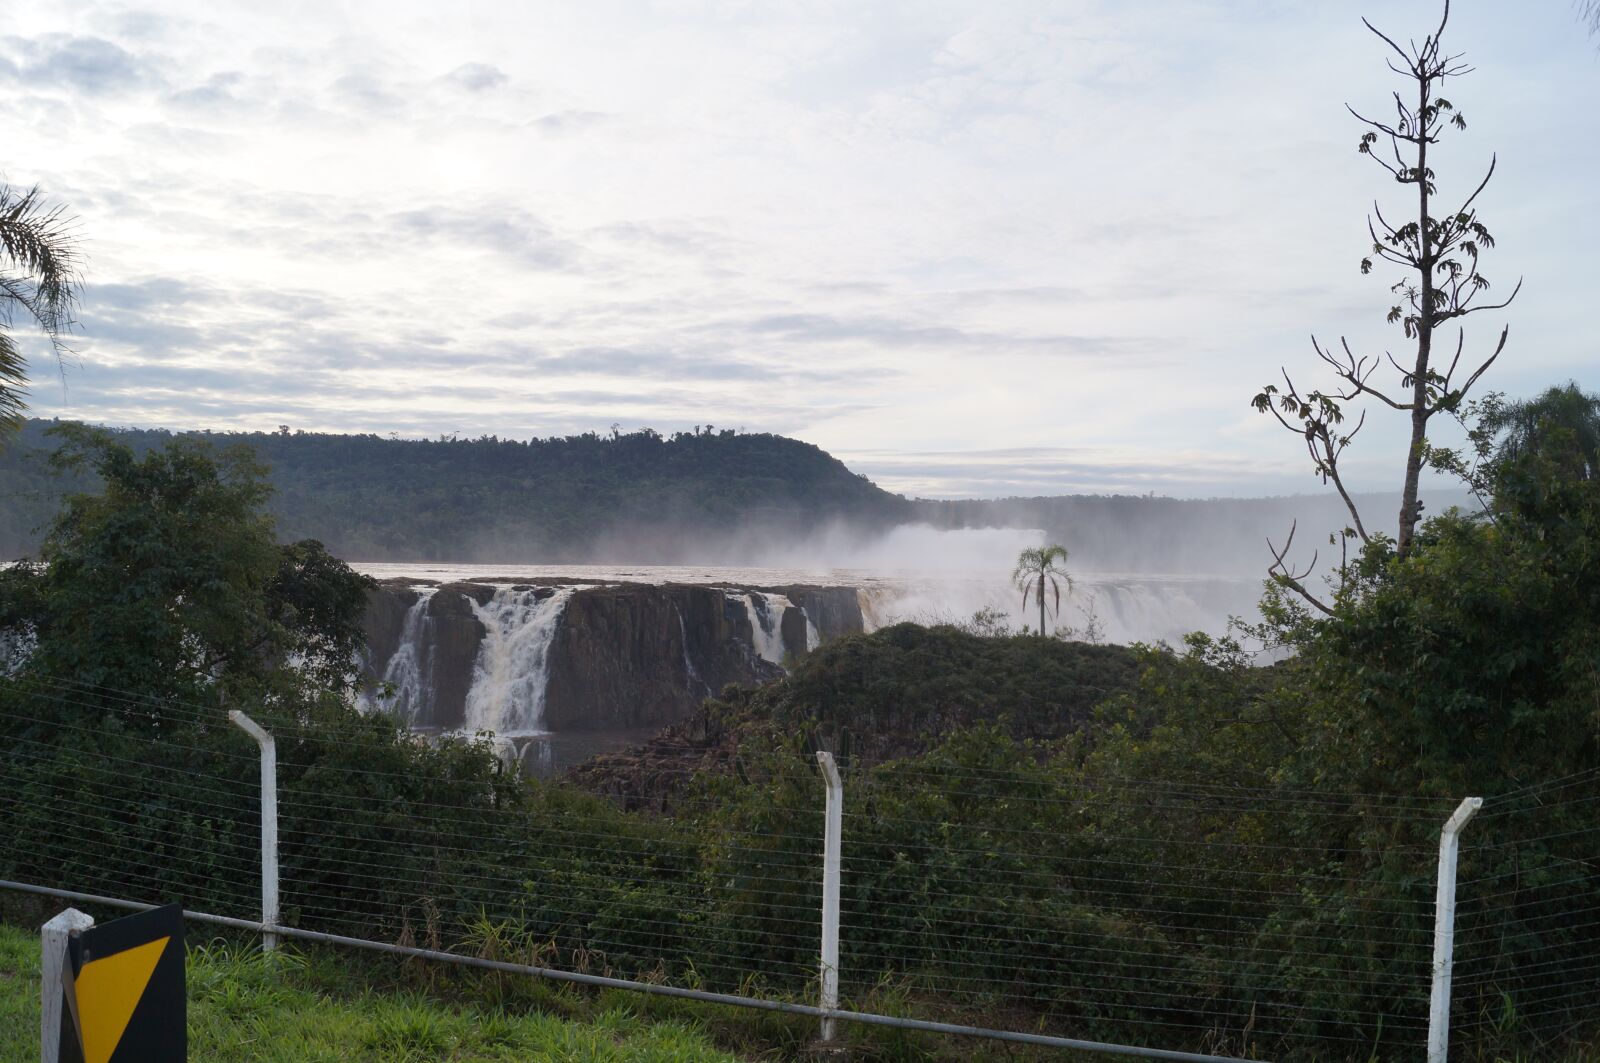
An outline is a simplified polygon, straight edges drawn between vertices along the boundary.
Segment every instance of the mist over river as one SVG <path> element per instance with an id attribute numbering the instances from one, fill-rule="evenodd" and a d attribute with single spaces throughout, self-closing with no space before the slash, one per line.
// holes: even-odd
<path id="1" fill-rule="evenodd" d="M 765 563 L 732 565 L 548 564 L 480 564 L 352 562 L 354 568 L 375 578 L 499 584 L 520 581 L 598 585 L 629 583 L 771 588 L 799 584 L 857 589 L 867 631 L 899 621 L 968 623 L 979 610 L 993 610 L 1014 628 L 1038 626 L 1037 605 L 1026 610 L 1009 577 L 1019 551 L 1045 543 L 1043 530 L 1002 528 L 947 530 L 909 524 L 865 542 L 821 535 L 801 545 L 775 544 L 758 553 Z M 1069 629 L 1074 637 L 1121 644 L 1164 641 L 1176 645 L 1188 631 L 1223 632 L 1230 616 L 1254 617 L 1264 578 L 1225 571 L 1214 574 L 1082 570 L 1068 558 L 1072 590 L 1064 593 L 1059 618 L 1052 609 L 1046 626 Z"/>
<path id="2" fill-rule="evenodd" d="M 1038 626 L 1037 604 L 1024 609 L 1020 594 L 1011 585 L 1008 572 L 919 571 L 878 568 L 793 568 L 669 565 L 516 565 L 407 563 L 353 563 L 354 569 L 379 579 L 506 584 L 528 582 L 591 585 L 638 583 L 653 585 L 684 584 L 737 587 L 803 584 L 857 589 L 866 631 L 902 621 L 925 623 L 969 623 L 979 610 L 992 609 L 1015 628 Z M 1089 572 L 1072 574 L 1072 589 L 1064 592 L 1059 617 L 1051 604 L 1046 625 L 1070 630 L 1072 637 L 1119 644 L 1163 641 L 1176 645 L 1188 631 L 1224 632 L 1230 615 L 1254 618 L 1263 580 L 1242 577 L 1136 573 Z"/>
<path id="3" fill-rule="evenodd" d="M 855 631 L 869 631 L 900 622 L 972 624 L 981 612 L 983 631 L 1037 629 L 1038 606 L 1025 606 L 1009 577 L 1018 552 L 1046 541 L 1043 531 L 1024 529 L 942 530 L 909 525 L 874 540 L 788 552 L 777 565 L 351 563 L 381 583 L 368 614 L 367 707 L 391 712 L 420 732 L 494 733 L 503 749 L 540 774 L 553 774 L 598 753 L 640 743 L 661 727 L 685 718 L 726 683 L 747 686 L 773 680 L 820 644 Z M 1068 561 L 1072 581 L 1056 614 L 1052 597 L 1047 627 L 1069 638 L 1118 644 L 1178 642 L 1190 631 L 1225 632 L 1230 616 L 1254 617 L 1262 580 L 1232 575 L 1078 570 Z"/>

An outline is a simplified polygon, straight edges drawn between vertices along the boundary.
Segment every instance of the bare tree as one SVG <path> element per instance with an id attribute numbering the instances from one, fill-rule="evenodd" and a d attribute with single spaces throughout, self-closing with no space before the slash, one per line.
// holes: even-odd
<path id="1" fill-rule="evenodd" d="M 45 205 L 36 188 L 23 192 L 0 183 L 0 438 L 18 424 L 26 406 L 22 398 L 26 383 L 26 363 L 10 332 L 19 310 L 31 319 L 52 343 L 59 359 L 69 353 L 63 339 L 74 323 L 72 315 L 78 292 L 77 255 L 73 240 L 72 222 L 62 207 Z"/>
<path id="2" fill-rule="evenodd" d="M 1437 184 L 1429 153 L 1449 127 L 1465 130 L 1465 118 L 1442 93 L 1444 82 L 1472 71 L 1459 55 L 1446 52 L 1441 41 L 1450 14 L 1447 0 L 1439 27 L 1419 44 L 1412 40 L 1404 47 L 1363 19 L 1363 24 L 1393 52 L 1387 67 L 1405 80 L 1405 91 L 1393 92 L 1394 117 L 1382 121 L 1346 107 L 1366 127 L 1356 149 L 1382 167 L 1396 183 L 1416 188 L 1410 208 L 1392 221 L 1377 202 L 1367 220 L 1372 249 L 1359 265 L 1364 275 L 1377 265 L 1401 267 L 1402 275 L 1390 288 L 1396 299 L 1387 312 L 1387 322 L 1399 325 L 1412 347 L 1403 363 L 1392 354 L 1357 356 L 1344 338 L 1336 346 L 1311 339 L 1316 356 L 1334 371 L 1339 383 L 1334 389 L 1302 391 L 1285 369 L 1282 387 L 1268 383 L 1252 402 L 1257 410 L 1273 415 L 1285 428 L 1303 438 L 1317 475 L 1337 489 L 1352 518 L 1345 534 L 1370 545 L 1378 533 L 1365 524 L 1340 474 L 1339 458 L 1365 423 L 1365 412 L 1348 428 L 1343 407 L 1352 400 L 1369 398 L 1408 417 L 1410 428 L 1395 546 L 1400 558 L 1409 554 L 1422 510 L 1418 483 L 1428 455 L 1427 429 L 1433 415 L 1457 410 L 1463 398 L 1504 349 L 1509 330 L 1503 328 L 1492 351 L 1472 368 L 1463 368 L 1464 330 L 1458 324 L 1454 347 L 1446 358 L 1435 350 L 1435 336 L 1451 322 L 1479 311 L 1504 308 L 1515 298 L 1521 282 L 1503 302 L 1483 301 L 1491 283 L 1479 271 L 1480 255 L 1495 242 L 1474 206 L 1495 171 L 1493 158 L 1480 182 L 1452 210 L 1436 215 Z M 1286 564 L 1289 543 L 1274 549 L 1270 574 L 1326 613 L 1330 609 L 1307 591 L 1303 582 L 1308 571 L 1292 572 Z M 1387 363 L 1399 377 L 1397 388 L 1381 387 L 1372 378 Z"/>

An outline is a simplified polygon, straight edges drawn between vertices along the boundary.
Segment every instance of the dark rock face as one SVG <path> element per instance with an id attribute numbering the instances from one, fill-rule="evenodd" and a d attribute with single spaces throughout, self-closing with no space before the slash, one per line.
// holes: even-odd
<path id="1" fill-rule="evenodd" d="M 567 598 L 548 648 L 543 726 L 552 731 L 602 731 L 664 726 L 688 718 L 701 701 L 730 685 L 750 687 L 783 677 L 783 668 L 759 656 L 752 618 L 779 632 L 785 662 L 797 662 L 808 653 L 808 619 L 822 641 L 862 630 L 862 619 L 854 588 L 800 586 L 751 590 L 693 585 L 622 585 L 578 588 Z M 411 711 L 413 726 L 444 729 L 461 728 L 487 630 L 474 607 L 489 606 L 508 586 L 474 583 L 443 584 L 434 589 L 419 618 L 410 615 L 422 594 L 408 581 L 390 581 L 373 592 L 367 608 L 368 676 L 378 682 L 403 648 L 415 655 L 416 690 Z M 515 584 L 508 589 L 544 599 L 555 593 L 555 587 Z M 408 619 L 414 620 L 414 645 L 404 648 Z M 744 599 L 756 595 L 753 609 Z"/>
<path id="2" fill-rule="evenodd" d="M 855 588 L 842 587 L 791 586 L 779 589 L 796 606 L 801 609 L 816 627 L 822 642 L 828 642 L 845 635 L 861 633 L 865 627 L 858 594 Z"/>
<path id="3" fill-rule="evenodd" d="M 748 652 L 748 620 L 743 632 L 729 616 L 720 591 L 698 587 L 660 587 L 633 585 L 581 590 L 569 600 L 552 644 L 544 723 L 551 730 L 597 730 L 659 725 L 684 717 L 709 692 L 728 684 L 753 685 L 783 674 Z"/>
<path id="4" fill-rule="evenodd" d="M 783 610 L 779 623 L 779 629 L 786 652 L 786 657 L 791 660 L 797 660 L 805 655 L 809 650 L 808 639 L 808 628 L 806 615 L 801 608 L 792 605 Z"/>
<path id="5" fill-rule="evenodd" d="M 478 651 L 486 630 L 472 609 L 473 601 L 483 605 L 493 593 L 492 588 L 466 584 L 447 584 L 439 588 L 428 603 L 427 618 L 431 638 L 423 672 L 425 682 L 431 693 L 428 720 L 418 719 L 416 723 L 448 729 L 461 726 Z"/>
<path id="6" fill-rule="evenodd" d="M 382 665 L 390 660 L 398 650 L 408 613 L 419 597 L 418 591 L 404 586 L 381 588 L 369 594 L 363 624 L 367 637 L 367 650 L 366 657 L 369 662 L 381 662 L 376 672 L 381 676 L 383 670 Z"/>

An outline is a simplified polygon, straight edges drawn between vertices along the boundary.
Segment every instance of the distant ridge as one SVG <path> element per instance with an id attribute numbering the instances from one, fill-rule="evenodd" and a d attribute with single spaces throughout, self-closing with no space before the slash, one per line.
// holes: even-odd
<path id="1" fill-rule="evenodd" d="M 176 433 L 155 429 L 114 429 L 115 435 L 140 452 L 185 434 L 221 447 L 246 444 L 269 466 L 277 493 L 271 505 L 283 539 L 317 538 L 336 554 L 351 560 L 527 563 L 780 564 L 785 545 L 826 537 L 847 558 L 850 543 L 904 523 L 922 523 L 941 529 L 1028 528 L 1069 546 L 1074 570 L 1261 575 L 1267 535 L 1279 540 L 1298 521 L 1297 548 L 1329 550 L 1328 536 L 1347 520 L 1332 493 L 1284 498 L 1188 500 L 1147 496 L 1086 495 L 965 501 L 910 500 L 883 490 L 813 444 L 771 434 L 703 430 L 663 435 L 650 430 L 517 441 L 497 438 L 415 440 L 308 432 Z M 0 455 L 0 560 L 30 555 L 65 492 L 89 484 L 52 475 L 46 460 L 56 441 L 45 433 L 55 422 L 33 419 Z M 1381 528 L 1398 505 L 1397 496 L 1360 496 L 1370 522 Z M 1427 496 L 1429 513 L 1468 502 L 1460 491 Z"/>
<path id="2" fill-rule="evenodd" d="M 650 430 L 602 436 L 595 433 L 521 441 L 497 438 L 416 440 L 307 432 L 177 433 L 156 429 L 114 429 L 113 433 L 139 453 L 186 434 L 221 447 L 246 444 L 269 466 L 277 493 L 270 506 L 284 538 L 316 537 L 340 557 L 375 560 L 585 561 L 606 554 L 636 562 L 666 561 L 697 544 L 734 535 L 777 535 L 827 520 L 876 529 L 913 519 L 915 505 L 874 485 L 813 444 L 779 436 L 722 430 L 662 435 Z M 45 433 L 55 421 L 30 420 L 0 457 L 0 557 L 15 558 L 37 549 L 40 528 L 53 516 L 63 492 L 86 486 L 52 476 L 45 459 L 57 442 Z"/>

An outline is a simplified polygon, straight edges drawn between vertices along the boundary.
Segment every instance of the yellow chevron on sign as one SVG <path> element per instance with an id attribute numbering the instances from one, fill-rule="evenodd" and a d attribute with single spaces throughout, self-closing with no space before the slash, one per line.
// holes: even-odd
<path id="1" fill-rule="evenodd" d="M 122 1036 L 170 938 L 163 937 L 84 964 L 75 979 L 85 1063 L 108 1063 Z"/>

